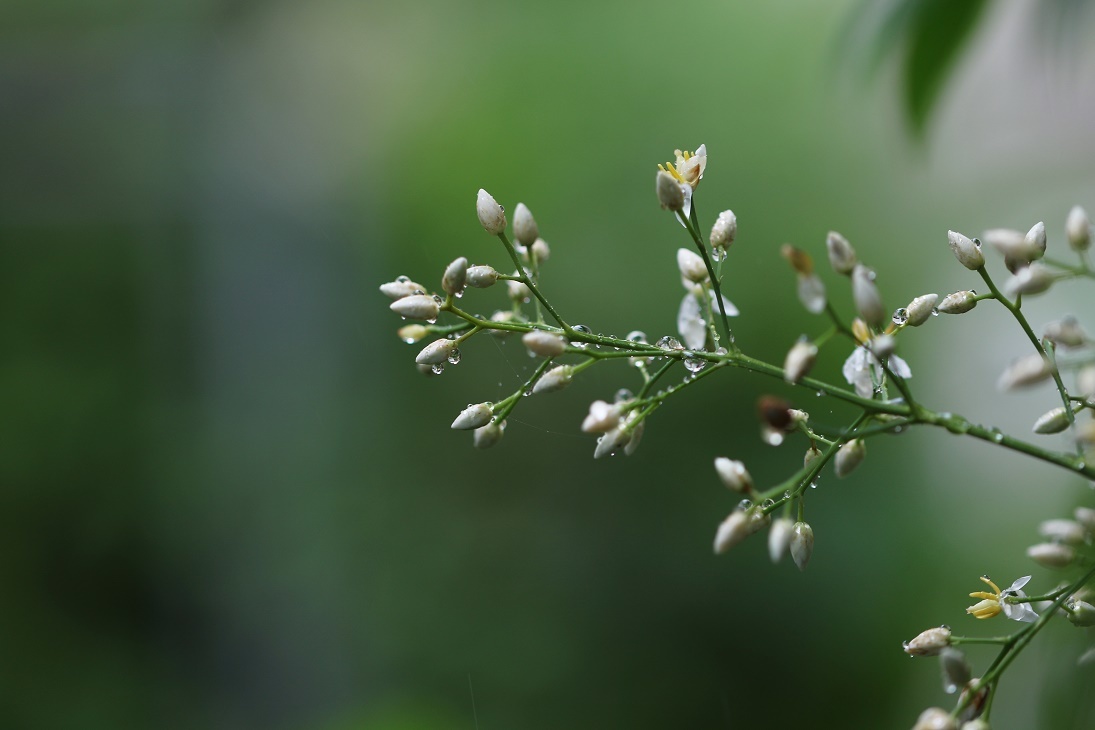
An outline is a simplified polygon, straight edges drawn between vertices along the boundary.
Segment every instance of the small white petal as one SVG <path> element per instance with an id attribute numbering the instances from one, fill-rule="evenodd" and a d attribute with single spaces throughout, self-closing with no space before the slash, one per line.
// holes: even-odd
<path id="1" fill-rule="evenodd" d="M 912 377 L 911 371 L 907 363 L 901 358 L 895 355 L 891 355 L 888 359 L 887 364 L 890 370 L 897 376 L 907 379 Z"/>
<path id="2" fill-rule="evenodd" d="M 735 305 L 724 296 L 722 296 L 722 303 L 727 316 L 739 316 L 739 311 Z M 713 311 L 718 312 L 718 300 L 714 291 L 710 291 L 710 295 L 712 302 Z"/>
<path id="3" fill-rule="evenodd" d="M 677 322 L 678 330 L 682 337 L 687 348 L 694 350 L 703 349 L 707 334 L 706 325 L 701 315 L 699 301 L 691 294 L 686 294 L 682 300 L 678 314 Z"/>

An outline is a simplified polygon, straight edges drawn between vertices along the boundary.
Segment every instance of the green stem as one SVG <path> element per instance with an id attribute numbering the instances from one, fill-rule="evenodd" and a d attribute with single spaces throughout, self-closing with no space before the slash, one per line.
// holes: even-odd
<path id="1" fill-rule="evenodd" d="M 736 352 L 738 349 L 731 332 L 721 292 L 720 284 L 717 278 L 709 256 L 693 222 L 680 211 L 676 211 L 677 218 L 684 224 L 705 264 L 712 286 L 715 292 L 717 305 L 720 313 L 725 336 L 728 349 Z M 691 212 L 695 212 L 694 204 Z"/>
<path id="2" fill-rule="evenodd" d="M 540 292 L 536 283 L 527 273 L 513 245 L 503 231 L 498 234 L 498 238 L 502 241 L 514 264 L 522 282 L 529 288 L 539 305 L 542 304 L 565 332 L 570 335 L 571 329 Z M 542 322 L 542 316 L 538 317 Z"/>

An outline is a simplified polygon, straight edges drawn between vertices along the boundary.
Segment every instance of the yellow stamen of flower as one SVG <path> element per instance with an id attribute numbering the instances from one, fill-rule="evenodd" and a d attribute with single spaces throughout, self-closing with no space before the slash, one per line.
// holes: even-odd
<path id="1" fill-rule="evenodd" d="M 980 602 L 967 608 L 968 613 L 979 619 L 984 619 L 991 618 L 1002 612 L 1001 600 L 1001 589 L 986 576 L 982 576 L 980 579 L 994 590 L 993 594 L 985 591 L 972 592 L 968 595 L 973 598 L 983 599 Z"/>
<path id="2" fill-rule="evenodd" d="M 663 165 L 659 164 L 658 168 L 670 175 L 680 183 L 687 184 L 683 177 L 682 177 L 673 164 L 673 163 L 668 162 Z"/>

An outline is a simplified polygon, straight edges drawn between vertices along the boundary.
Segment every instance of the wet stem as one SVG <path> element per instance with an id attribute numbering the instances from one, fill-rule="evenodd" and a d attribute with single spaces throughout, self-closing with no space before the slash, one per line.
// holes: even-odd
<path id="1" fill-rule="evenodd" d="M 690 213 L 691 219 L 679 211 L 675 215 L 684 224 L 704 262 L 712 286 L 714 290 L 726 341 L 725 345 L 730 351 L 737 352 L 738 348 L 731 333 L 721 291 L 720 283 L 712 265 L 710 257 L 698 231 L 697 215 L 695 201 L 693 201 Z"/>

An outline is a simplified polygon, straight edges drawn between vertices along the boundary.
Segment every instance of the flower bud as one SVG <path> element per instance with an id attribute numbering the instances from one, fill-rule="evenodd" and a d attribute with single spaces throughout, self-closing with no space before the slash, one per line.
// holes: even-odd
<path id="1" fill-rule="evenodd" d="M 1077 389 L 1082 396 L 1090 401 L 1095 401 L 1095 364 L 1090 364 L 1082 367 L 1078 372 L 1076 377 L 1077 381 Z"/>
<path id="2" fill-rule="evenodd" d="M 496 310 L 490 317 L 491 322 L 504 323 L 511 323 L 518 319 L 512 310 Z M 501 339 L 507 338 L 514 333 L 512 330 L 498 328 L 500 329 L 490 329 L 489 333 L 496 338 Z"/>
<path id="3" fill-rule="evenodd" d="M 736 215 L 731 210 L 727 210 L 720 213 L 711 231 L 709 240 L 712 248 L 718 248 L 727 249 L 734 241 L 736 237 L 737 227 Z"/>
<path id="4" fill-rule="evenodd" d="M 942 650 L 950 645 L 951 631 L 946 625 L 941 627 L 929 629 L 921 633 L 912 640 L 903 644 L 904 651 L 909 655 L 922 656 L 931 656 L 938 655 Z"/>
<path id="5" fill-rule="evenodd" d="M 862 318 L 869 324 L 875 327 L 881 327 L 886 320 L 886 311 L 883 306 L 880 293 L 874 282 L 875 274 L 872 270 L 861 264 L 856 264 L 852 274 L 852 293 L 856 308 Z"/>
<path id="6" fill-rule="evenodd" d="M 1024 238 L 1024 243 L 1027 249 L 1032 253 L 1036 253 L 1035 259 L 1043 257 L 1047 247 L 1047 240 L 1045 226 L 1044 222 L 1038 222 L 1028 231 Z"/>
<path id="7" fill-rule="evenodd" d="M 843 275 L 851 275 L 857 263 L 857 258 L 855 250 L 841 234 L 831 230 L 827 236 L 826 245 L 830 263 L 834 271 Z"/>
<path id="8" fill-rule="evenodd" d="M 967 312 L 973 309 L 977 305 L 976 294 L 972 291 L 966 290 L 953 293 L 945 297 L 936 309 L 939 313 L 946 314 L 959 314 Z"/>
<path id="9" fill-rule="evenodd" d="M 815 274 L 797 276 L 797 294 L 800 301 L 807 311 L 814 314 L 821 313 L 825 308 L 827 302 L 825 288 L 821 279 Z"/>
<path id="10" fill-rule="evenodd" d="M 489 234 L 496 235 L 503 233 L 506 226 L 506 220 L 503 208 L 496 201 L 486 190 L 480 189 L 477 195 L 477 214 L 481 225 Z"/>
<path id="11" fill-rule="evenodd" d="M 513 230 L 514 236 L 519 243 L 524 246 L 531 246 L 539 236 L 538 227 L 528 207 L 523 203 L 518 203 L 514 213 Z"/>
<path id="12" fill-rule="evenodd" d="M 949 713 L 942 709 L 938 708 L 929 708 L 920 715 L 916 724 L 912 730 L 958 730 L 954 720 Z"/>
<path id="13" fill-rule="evenodd" d="M 594 454 L 594 459 L 600 459 L 605 457 L 614 455 L 620 450 L 626 448 L 632 438 L 632 434 L 621 427 L 616 427 L 606 432 L 598 439 Z"/>
<path id="14" fill-rule="evenodd" d="M 511 300 L 518 302 L 527 302 L 531 296 L 531 289 L 523 282 L 515 280 L 506 280 L 507 292 Z"/>
<path id="15" fill-rule="evenodd" d="M 940 666 L 942 674 L 944 691 L 949 694 L 954 694 L 957 690 L 966 686 L 970 681 L 972 677 L 970 666 L 963 652 L 953 647 L 945 647 L 939 651 Z"/>
<path id="16" fill-rule="evenodd" d="M 812 443 L 805 453 L 803 461 L 804 467 L 808 467 L 811 463 L 822 456 L 822 452 L 814 445 Z"/>
<path id="17" fill-rule="evenodd" d="M 752 534 L 749 524 L 749 519 L 745 511 L 735 509 L 718 527 L 714 542 L 714 554 L 723 554 Z"/>
<path id="18" fill-rule="evenodd" d="M 741 493 L 751 493 L 755 490 L 753 480 L 741 461 L 734 461 L 724 457 L 717 457 L 714 462 L 717 473 L 727 488 L 733 491 Z"/>
<path id="19" fill-rule="evenodd" d="M 546 261 L 550 258 L 550 248 L 547 242 L 541 238 L 537 238 L 532 245 L 530 249 L 534 260 L 538 263 L 542 263 Z"/>
<path id="20" fill-rule="evenodd" d="M 680 185 L 671 175 L 664 171 L 659 170 L 657 174 L 656 185 L 657 197 L 662 208 L 678 212 L 682 211 L 684 206 L 684 195 Z"/>
<path id="21" fill-rule="evenodd" d="M 929 319 L 938 300 L 938 295 L 934 293 L 929 293 L 915 298 L 906 306 L 904 314 L 907 325 L 914 326 L 920 326 Z"/>
<path id="22" fill-rule="evenodd" d="M 499 442 L 503 436 L 506 424 L 505 421 L 498 423 L 492 421 L 481 427 L 476 429 L 473 433 L 473 443 L 476 448 L 483 449 L 490 448 Z"/>
<path id="23" fill-rule="evenodd" d="M 1052 434 L 1061 432 L 1068 428 L 1069 422 L 1066 409 L 1062 406 L 1051 409 L 1038 418 L 1033 426 L 1032 431 L 1039 434 Z"/>
<path id="24" fill-rule="evenodd" d="M 786 357 L 784 365 L 784 377 L 785 381 L 792 384 L 796 383 L 809 373 L 815 362 L 818 354 L 818 348 L 810 341 L 801 338 L 789 351 Z"/>
<path id="25" fill-rule="evenodd" d="M 1078 600 L 1070 602 L 1068 617 L 1069 621 L 1075 625 L 1081 627 L 1088 627 L 1095 626 L 1095 606 L 1085 601 Z"/>
<path id="26" fill-rule="evenodd" d="M 852 439 L 841 446 L 837 452 L 834 462 L 834 468 L 836 476 L 842 478 L 848 475 L 857 468 L 864 458 L 866 453 L 865 443 L 859 439 Z"/>
<path id="27" fill-rule="evenodd" d="M 452 295 L 458 295 L 463 292 L 466 282 L 466 276 L 468 265 L 468 260 L 464 257 L 460 257 L 451 262 L 443 274 L 442 283 L 442 287 L 445 292 Z"/>
<path id="28" fill-rule="evenodd" d="M 534 385 L 532 389 L 532 394 L 539 394 L 553 392 L 564 389 L 572 382 L 573 367 L 569 365 L 560 365 L 549 370 L 540 377 Z"/>
<path id="29" fill-rule="evenodd" d="M 982 240 L 994 248 L 1007 259 L 1015 261 L 1022 261 L 1028 263 L 1036 258 L 1035 251 L 1028 243 L 1024 234 L 1018 230 L 998 228 L 984 231 L 982 235 Z"/>
<path id="30" fill-rule="evenodd" d="M 1071 209 L 1066 221 L 1066 233 L 1070 246 L 1077 251 L 1084 251 L 1090 246 L 1092 231 L 1091 221 L 1083 208 L 1077 205 Z"/>
<path id="31" fill-rule="evenodd" d="M 1064 519 L 1050 519 L 1042 522 L 1039 526 L 1038 531 L 1040 535 L 1054 542 L 1065 543 L 1073 545 L 1078 545 L 1084 543 L 1086 539 L 1084 527 L 1076 521 Z"/>
<path id="32" fill-rule="evenodd" d="M 758 414 L 762 423 L 774 430 L 780 432 L 787 432 L 795 426 L 789 403 L 777 397 L 766 395 L 758 399 Z"/>
<path id="33" fill-rule="evenodd" d="M 549 358 L 563 354 L 568 343 L 562 336 L 540 330 L 534 330 L 524 334 L 521 340 L 531 355 Z"/>
<path id="34" fill-rule="evenodd" d="M 709 276 L 706 266 L 703 260 L 696 252 L 683 248 L 679 248 L 677 254 L 677 261 L 680 272 L 683 277 L 688 280 L 695 283 L 700 283 L 708 280 Z"/>
<path id="35" fill-rule="evenodd" d="M 459 414 L 450 427 L 455 430 L 466 430 L 477 429 L 489 423 L 493 416 L 492 408 L 490 403 L 479 403 L 470 405 Z"/>
<path id="36" fill-rule="evenodd" d="M 400 276 L 395 281 L 383 283 L 379 288 L 381 292 L 393 300 L 397 300 L 418 293 L 424 293 L 426 288 L 404 276 Z"/>
<path id="37" fill-rule="evenodd" d="M 793 533 L 793 521 L 787 518 L 780 518 L 773 521 L 769 531 L 768 546 L 771 559 L 773 563 L 778 563 L 789 548 Z"/>
<path id="38" fill-rule="evenodd" d="M 979 718 L 974 720 L 969 721 L 962 724 L 960 730 L 991 730 L 991 727 L 986 720 Z"/>
<path id="39" fill-rule="evenodd" d="M 430 329 L 422 325 L 416 324 L 402 326 L 397 332 L 398 337 L 406 343 L 411 344 L 418 342 L 430 334 Z"/>
<path id="40" fill-rule="evenodd" d="M 1088 335 L 1079 322 L 1074 316 L 1066 315 L 1059 320 L 1048 323 L 1044 329 L 1044 337 L 1050 340 L 1059 346 L 1074 348 L 1083 346 L 1088 340 Z"/>
<path id="41" fill-rule="evenodd" d="M 814 533 L 811 526 L 807 523 L 799 521 L 792 526 L 792 535 L 790 543 L 790 550 L 793 560 L 800 571 L 804 571 L 811 557 L 814 546 Z"/>
<path id="42" fill-rule="evenodd" d="M 1005 282 L 1003 287 L 1006 293 L 1012 298 L 1020 294 L 1036 294 L 1044 292 L 1050 288 L 1056 279 L 1052 271 L 1044 265 L 1039 263 L 1033 263 L 1028 266 L 1020 268 Z"/>
<path id="43" fill-rule="evenodd" d="M 1001 375 L 997 383 L 998 390 L 1006 391 L 1035 384 L 1048 379 L 1052 373 L 1052 368 L 1047 359 L 1040 354 L 1033 354 L 1021 358 L 1013 362 Z"/>
<path id="44" fill-rule="evenodd" d="M 1055 568 L 1063 568 L 1068 566 L 1075 560 L 1075 550 L 1070 546 L 1058 543 L 1039 543 L 1028 548 L 1027 556 L 1044 567 Z"/>
<path id="45" fill-rule="evenodd" d="M 1084 507 L 1077 507 L 1074 511 L 1074 516 L 1077 522 L 1081 524 L 1087 531 L 1095 533 L 1095 509 Z"/>
<path id="46" fill-rule="evenodd" d="M 646 420 L 635 421 L 639 416 L 639 411 L 631 411 L 626 418 L 624 428 L 628 430 L 630 434 L 630 438 L 624 446 L 624 452 L 626 456 L 632 455 L 637 449 L 642 439 L 645 430 Z"/>
<path id="47" fill-rule="evenodd" d="M 601 400 L 596 400 L 590 406 L 589 413 L 583 421 L 581 427 L 582 431 L 588 433 L 605 433 L 616 427 L 619 423 L 621 414 L 620 405 L 616 403 L 611 404 Z"/>
<path id="48" fill-rule="evenodd" d="M 492 267 L 488 265 L 478 265 L 469 267 L 466 271 L 466 284 L 475 288 L 487 288 L 495 284 L 498 279 L 499 273 Z"/>
<path id="49" fill-rule="evenodd" d="M 394 301 L 390 305 L 390 309 L 405 318 L 420 319 L 433 322 L 439 316 L 439 303 L 431 296 L 426 294 L 410 295 Z"/>
<path id="50" fill-rule="evenodd" d="M 458 343 L 454 340 L 443 338 L 430 343 L 416 355 L 416 364 L 427 364 L 432 365 L 445 362 L 457 352 Z"/>
<path id="51" fill-rule="evenodd" d="M 980 243 L 956 231 L 948 231 L 948 241 L 954 255 L 962 265 L 971 270 L 976 270 L 984 266 L 985 261 L 982 253 Z"/>
<path id="52" fill-rule="evenodd" d="M 814 269 L 812 258 L 804 251 L 790 244 L 782 244 L 780 251 L 781 255 L 791 266 L 796 273 L 802 275 L 809 275 L 813 273 Z"/>

